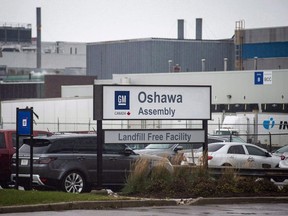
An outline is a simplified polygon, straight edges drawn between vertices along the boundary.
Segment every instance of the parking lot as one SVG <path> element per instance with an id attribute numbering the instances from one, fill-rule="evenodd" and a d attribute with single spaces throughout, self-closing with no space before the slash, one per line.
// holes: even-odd
<path id="1" fill-rule="evenodd" d="M 231 215 L 235 216 L 242 215 L 252 215 L 259 216 L 268 215 L 287 216 L 288 206 L 286 203 L 272 203 L 268 204 L 266 203 L 264 204 L 235 204 L 212 205 L 186 206 L 145 207 L 133 208 L 127 208 L 112 210 L 79 210 L 63 211 L 39 212 L 19 213 L 1 214 L 8 216 L 19 216 L 17 215 L 26 216 L 82 216 L 99 215 L 112 216 L 116 215 L 121 216 L 146 216 L 150 215 L 157 216 L 187 215 L 201 215 L 218 216 Z"/>

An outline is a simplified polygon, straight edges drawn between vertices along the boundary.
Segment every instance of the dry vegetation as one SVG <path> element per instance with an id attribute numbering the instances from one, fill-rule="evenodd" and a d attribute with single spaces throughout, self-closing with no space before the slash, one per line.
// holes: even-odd
<path id="1" fill-rule="evenodd" d="M 261 179 L 253 177 L 241 177 L 237 175 L 237 170 L 228 169 L 220 176 L 212 176 L 202 167 L 179 166 L 175 168 L 173 173 L 167 171 L 164 166 L 159 165 L 151 170 L 148 162 L 142 159 L 134 163 L 134 170 L 131 175 L 127 179 L 127 184 L 123 190 L 124 194 L 129 195 L 149 197 L 174 198 L 208 197 L 247 196 L 288 196 L 288 184 L 280 188 L 268 179 Z"/>

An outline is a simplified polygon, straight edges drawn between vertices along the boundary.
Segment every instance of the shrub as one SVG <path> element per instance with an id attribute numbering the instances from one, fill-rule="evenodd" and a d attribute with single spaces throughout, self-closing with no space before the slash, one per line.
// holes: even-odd
<path id="1" fill-rule="evenodd" d="M 253 194 L 255 191 L 254 184 L 255 186 L 255 180 L 257 180 L 253 177 L 238 177 L 235 187 L 236 187 L 236 192 L 239 194 Z"/>
<path id="2" fill-rule="evenodd" d="M 237 176 L 237 170 L 229 168 L 223 171 L 222 175 L 216 177 L 212 177 L 205 168 L 201 167 L 183 166 L 176 166 L 172 175 L 164 166 L 160 164 L 154 168 L 150 173 L 149 165 L 151 164 L 146 160 L 141 159 L 134 164 L 134 170 L 128 178 L 127 180 L 127 184 L 123 190 L 124 193 L 152 197 L 160 197 L 187 198 L 196 197 L 235 196 L 271 195 L 280 194 L 288 194 L 288 185 L 283 186 L 281 190 L 272 182 L 266 179 L 258 179 L 254 177 L 241 177 Z"/>
<path id="3" fill-rule="evenodd" d="M 149 168 L 150 164 L 148 160 L 140 158 L 132 165 L 132 173 L 128 176 L 126 185 L 123 189 L 123 193 L 128 194 L 136 194 L 145 191 L 146 185 L 146 179 L 149 173 Z"/>
<path id="4" fill-rule="evenodd" d="M 147 179 L 146 186 L 146 190 L 149 194 L 152 193 L 156 194 L 165 192 L 167 195 L 169 191 L 169 184 L 170 186 L 172 181 L 172 177 L 171 173 L 163 166 L 159 165 L 152 169 L 152 170 L 150 174 Z"/>
<path id="5" fill-rule="evenodd" d="M 278 186 L 276 186 L 272 181 L 271 183 L 270 179 L 259 179 L 257 180 L 256 180 L 254 185 L 255 191 L 256 193 L 264 195 L 262 194 L 269 194 L 279 192 Z"/>

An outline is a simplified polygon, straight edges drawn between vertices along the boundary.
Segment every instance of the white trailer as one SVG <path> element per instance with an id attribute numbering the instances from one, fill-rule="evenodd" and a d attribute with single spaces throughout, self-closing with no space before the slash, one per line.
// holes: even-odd
<path id="1" fill-rule="evenodd" d="M 0 128 L 9 129 L 16 129 L 16 109 L 19 108 L 33 107 L 34 112 L 39 116 L 39 119 L 35 118 L 34 130 L 48 130 L 52 132 L 77 131 L 91 131 L 96 130 L 96 121 L 93 120 L 93 97 L 78 97 L 76 98 L 63 98 L 41 99 L 33 99 L 1 101 L 1 121 Z M 272 113 L 258 113 L 236 113 L 232 114 L 222 113 L 212 113 L 212 119 L 208 121 L 208 132 L 210 134 L 231 132 L 239 136 L 248 142 L 269 145 L 271 141 L 273 147 L 279 147 L 288 144 L 288 114 Z M 103 121 L 103 129 L 148 129 L 195 128 L 201 128 L 202 124 L 196 120 L 183 120 L 179 121 L 175 120 L 151 120 L 147 121 L 143 120 L 140 121 L 136 120 L 131 121 L 125 120 L 117 121 Z"/>
<path id="2" fill-rule="evenodd" d="M 27 107 L 29 108 L 33 107 L 33 111 L 39 116 L 38 120 L 34 115 L 34 124 L 33 128 L 39 130 L 48 130 L 52 132 L 65 131 L 73 131 L 77 130 L 86 131 L 92 130 L 96 127 L 96 123 L 93 119 L 93 102 L 92 98 L 55 98 L 51 99 L 29 99 L 21 100 L 1 101 L 1 113 L 2 127 L 5 129 L 16 129 L 16 109 L 18 108 L 22 109 Z"/>
<path id="3" fill-rule="evenodd" d="M 223 120 L 219 125 L 217 129 L 211 125 L 210 130 L 213 128 L 213 134 L 218 135 L 225 135 L 230 134 L 237 135 L 244 139 L 245 141 L 257 144 L 270 145 L 270 142 L 273 147 L 279 147 L 284 145 L 288 145 L 288 114 L 274 113 L 245 113 L 225 114 L 222 113 L 214 116 L 218 116 L 218 120 L 223 118 Z"/>
<path id="4" fill-rule="evenodd" d="M 18 108 L 22 109 L 27 107 L 29 108 L 33 107 L 33 111 L 39 116 L 39 120 L 35 117 L 33 118 L 34 122 L 33 128 L 39 130 L 47 130 L 51 132 L 93 131 L 97 130 L 97 125 L 95 120 L 93 120 L 93 97 L 79 97 L 75 98 L 60 98 L 38 99 L 26 99 L 6 101 L 1 101 L 1 115 L 0 128 L 7 129 L 16 129 L 16 109 Z M 103 121 L 103 128 L 114 129 L 143 128 L 144 123 L 123 120 L 119 121 Z"/>
<path id="5" fill-rule="evenodd" d="M 258 141 L 262 144 L 270 144 L 270 138 L 271 140 L 272 146 L 277 147 L 283 146 L 284 145 L 288 145 L 288 114 L 272 113 L 260 113 L 262 114 L 258 114 L 257 123 L 258 128 L 257 126 Z"/>

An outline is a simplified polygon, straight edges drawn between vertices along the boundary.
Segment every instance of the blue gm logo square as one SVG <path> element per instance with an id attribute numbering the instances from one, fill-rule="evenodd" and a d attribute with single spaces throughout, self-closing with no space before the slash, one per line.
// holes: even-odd
<path id="1" fill-rule="evenodd" d="M 115 91 L 115 110 L 129 110 L 130 108 L 130 92 L 128 91 Z"/>
<path id="2" fill-rule="evenodd" d="M 257 85 L 263 85 L 264 81 L 264 73 L 262 72 L 255 72 L 254 77 L 254 84 Z"/>

